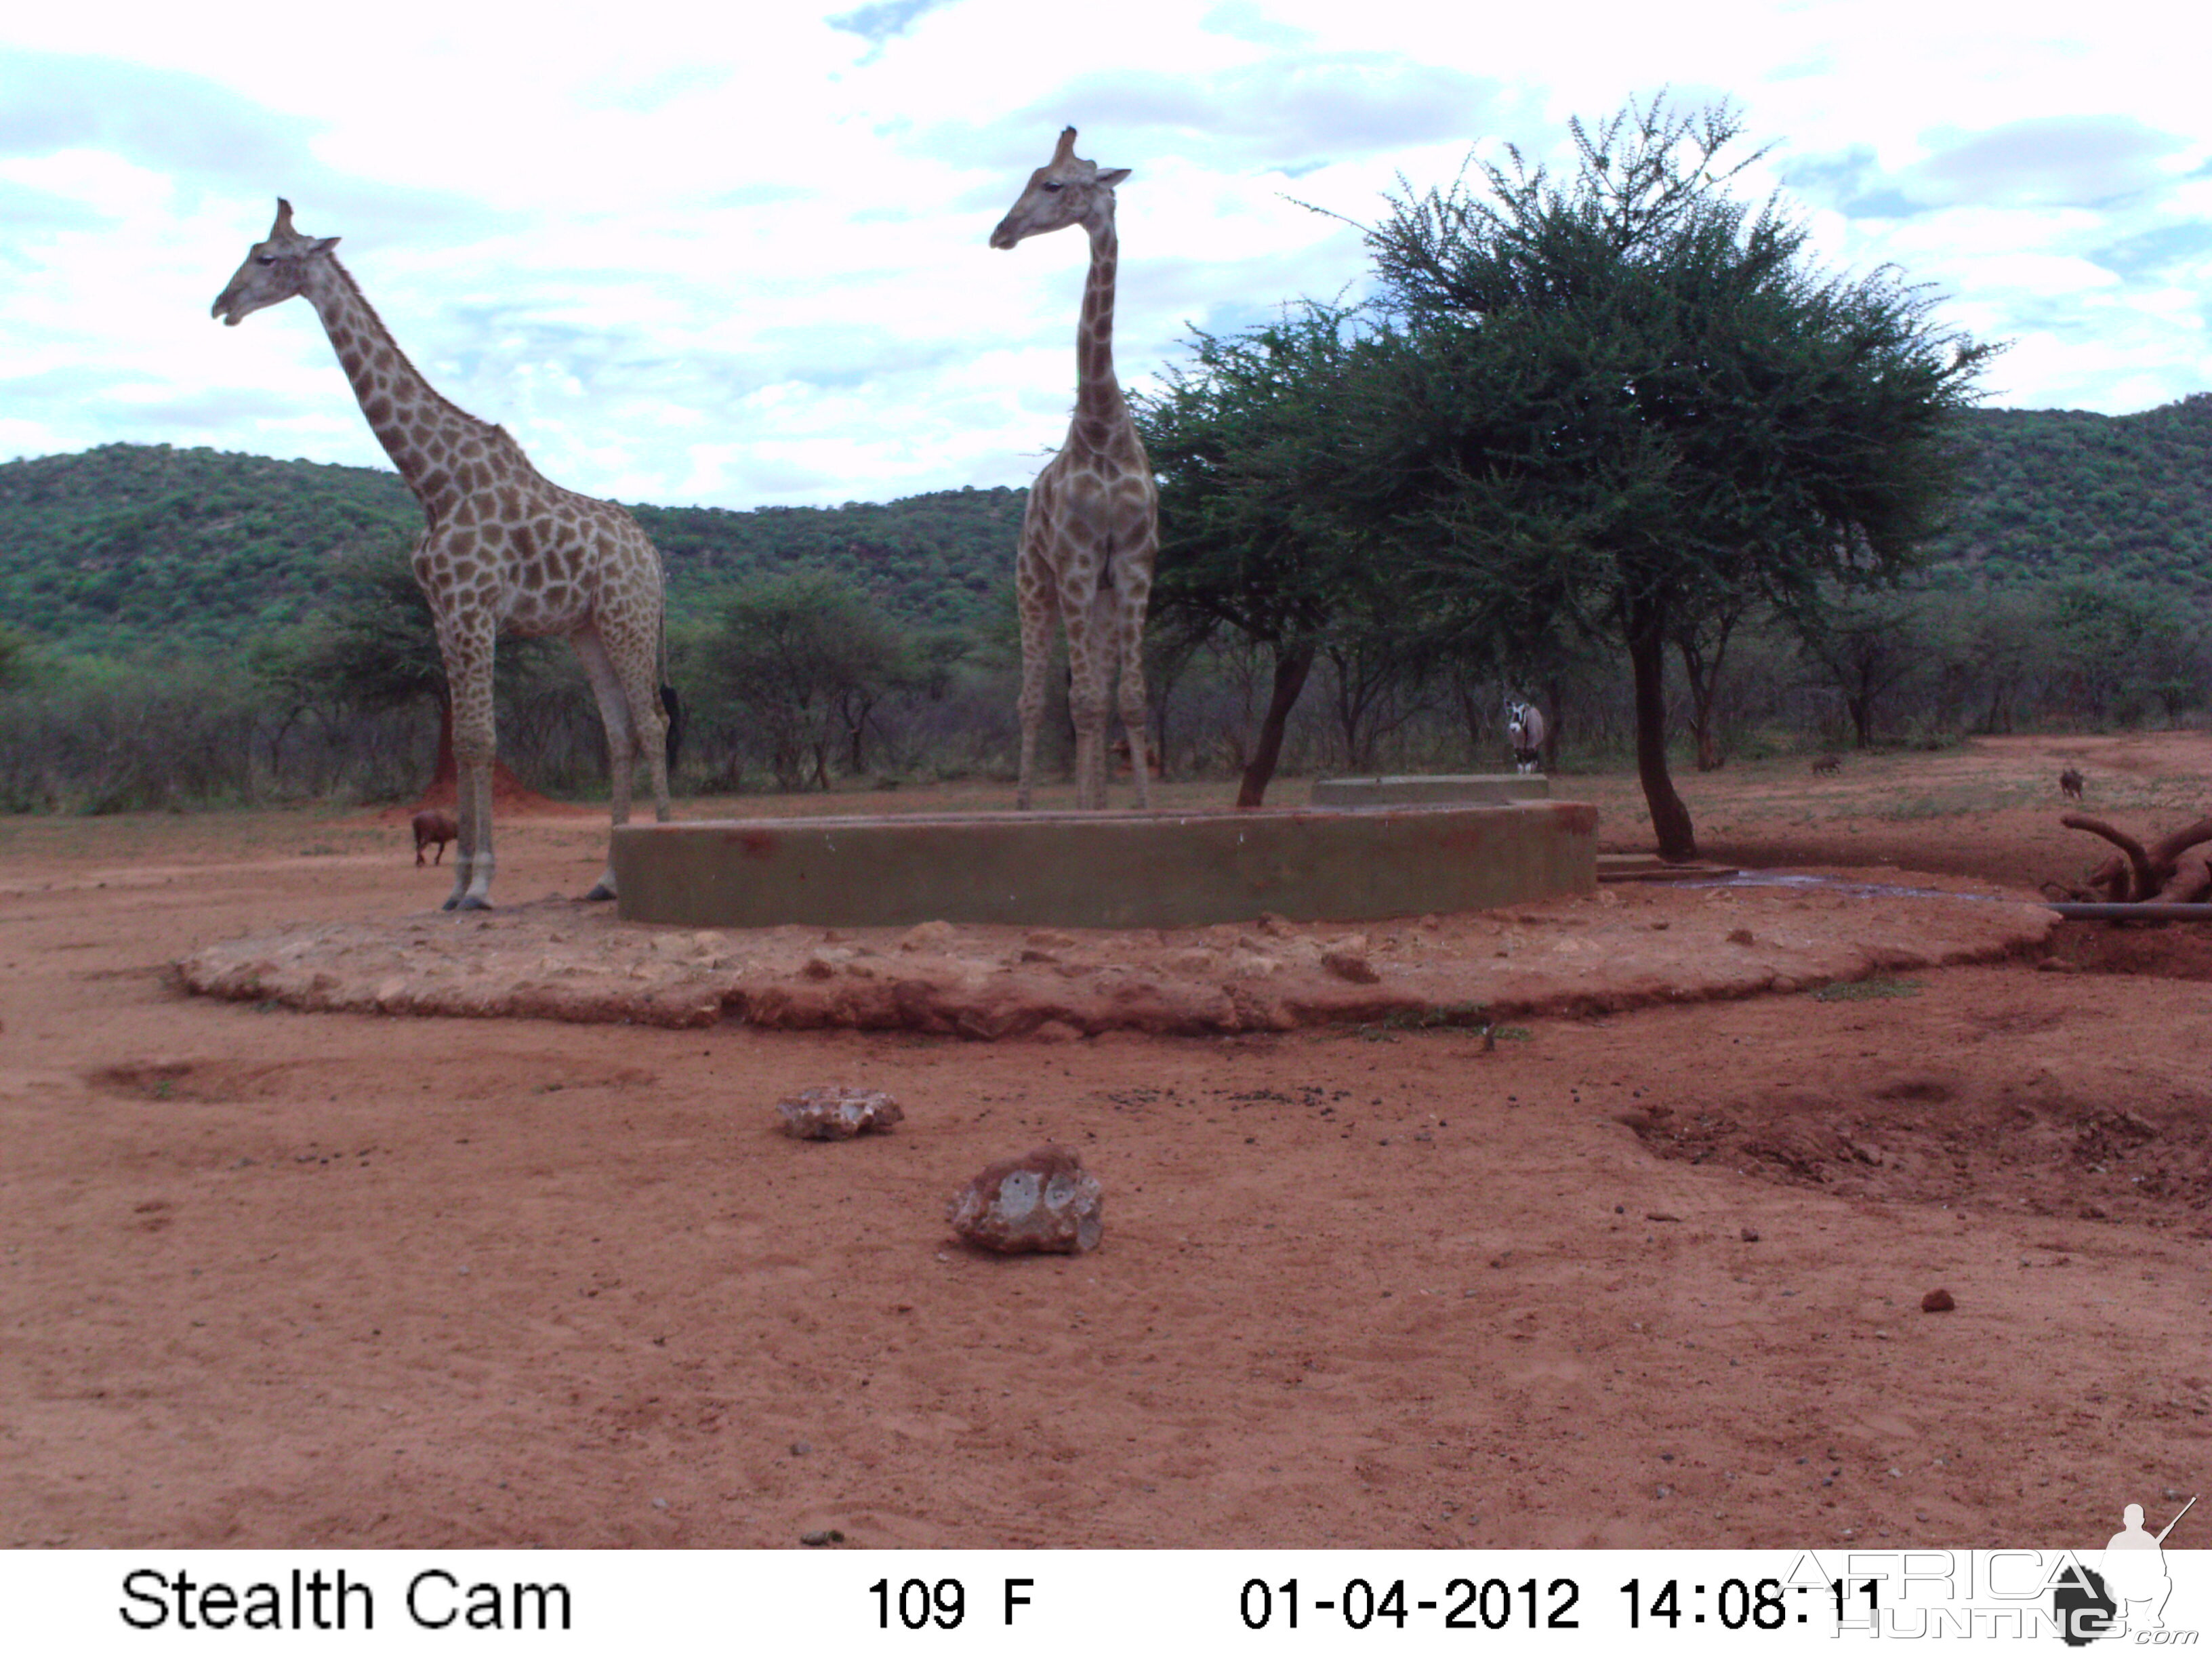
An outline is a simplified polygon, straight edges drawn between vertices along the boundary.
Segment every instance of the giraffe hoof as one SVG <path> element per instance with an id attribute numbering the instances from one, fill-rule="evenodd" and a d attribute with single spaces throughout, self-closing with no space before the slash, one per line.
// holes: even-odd
<path id="1" fill-rule="evenodd" d="M 452 911 L 457 908 L 460 903 L 459 896 L 456 896 L 448 897 L 441 905 L 441 909 L 445 911 Z"/>
<path id="2" fill-rule="evenodd" d="M 611 901 L 617 897 L 616 890 L 603 882 L 598 884 L 583 896 L 583 902 L 588 902 Z"/>
<path id="3" fill-rule="evenodd" d="M 461 898 L 456 906 L 448 906 L 465 911 L 488 910 L 493 908 L 486 899 L 471 895 Z"/>

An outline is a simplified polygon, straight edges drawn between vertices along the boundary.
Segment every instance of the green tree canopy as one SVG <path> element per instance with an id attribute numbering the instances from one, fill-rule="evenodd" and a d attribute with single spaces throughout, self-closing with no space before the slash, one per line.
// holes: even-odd
<path id="1" fill-rule="evenodd" d="M 1887 270 L 1854 282 L 1820 273 L 1806 257 L 1806 233 L 1771 201 L 1753 212 L 1727 189 L 1747 161 L 1728 159 L 1741 127 L 1727 108 L 1672 115 L 1656 100 L 1591 129 L 1571 123 L 1577 165 L 1560 179 L 1517 154 L 1445 189 L 1399 198 L 1368 236 L 1389 326 L 1376 335 L 1377 371 L 1362 378 L 1369 474 L 1339 500 L 1355 514 L 1386 514 L 1405 536 L 1424 601 L 1468 630 L 1510 637 L 1540 617 L 1561 616 L 1626 647 L 1635 685 L 1638 767 L 1662 855 L 1694 857 L 1694 830 L 1669 778 L 1665 745 L 1664 649 L 1686 626 L 1761 598 L 1790 611 L 1818 605 L 1823 582 L 1858 586 L 1894 579 L 1939 521 L 1956 470 L 1951 424 L 1990 349 L 1936 325 L 1929 297 Z"/>
<path id="2" fill-rule="evenodd" d="M 756 578 L 737 586 L 721 608 L 720 629 L 704 652 L 714 689 L 738 708 L 781 788 L 829 787 L 830 756 L 841 750 L 849 768 L 857 771 L 869 720 L 880 697 L 893 687 L 949 664 L 919 665 L 910 662 L 902 637 L 866 594 L 841 576 L 820 570 L 801 570 L 778 576 Z"/>
<path id="3" fill-rule="evenodd" d="M 0 692 L 11 690 L 28 683 L 32 674 L 33 647 L 29 637 L 19 630 L 0 624 Z"/>
<path id="4" fill-rule="evenodd" d="M 1169 369 L 1160 392 L 1132 399 L 1135 420 L 1160 481 L 1162 537 L 1152 614 L 1188 641 L 1231 629 L 1272 653 L 1273 667 L 1270 702 L 1240 785 L 1239 805 L 1258 806 L 1279 757 L 1285 725 L 1321 651 L 1372 656 L 1404 617 L 1385 583 L 1379 524 L 1342 509 L 1360 465 L 1358 428 L 1349 415 L 1352 384 L 1367 347 L 1348 311 L 1307 301 L 1285 309 L 1280 320 L 1230 337 L 1195 332 L 1191 365 Z"/>

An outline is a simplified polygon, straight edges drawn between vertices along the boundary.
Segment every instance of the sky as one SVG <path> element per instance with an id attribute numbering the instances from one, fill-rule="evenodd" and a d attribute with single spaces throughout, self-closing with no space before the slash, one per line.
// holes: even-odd
<path id="1" fill-rule="evenodd" d="M 1034 0 L 886 0 L 831 5 L 381 0 L 367 7 L 230 0 L 213 8 L 85 0 L 0 16 L 0 459 L 152 441 L 386 467 L 310 307 L 296 301 L 222 327 L 208 307 L 286 196 L 304 233 L 341 237 L 339 256 L 418 368 L 453 403 L 507 428 L 556 483 L 621 501 L 743 507 L 884 500 L 932 489 L 1026 484 L 1066 432 L 1087 244 L 1074 229 L 994 252 L 986 236 L 1069 123 L 1085 157 L 1133 171 L 1118 191 L 1117 368 L 1137 388 L 1182 356 L 1191 332 L 1251 326 L 1296 296 L 1358 298 L 1366 276 L 1359 235 L 1401 182 L 1423 191 L 1513 145 L 1537 161 L 1569 158 L 1567 127 L 1662 93 L 1684 110 L 1728 100 L 1765 155 L 1744 193 L 1779 191 L 1826 268 L 1854 276 L 1889 264 L 1936 296 L 1941 324 L 2008 346 L 1984 378 L 1992 405 L 2135 412 L 2212 386 L 2212 104 L 2201 88 L 2210 27 L 2184 8 L 1911 0 L 1709 0 L 1693 8 L 1592 0 L 1577 7 L 1292 0 L 1047 6 Z"/>

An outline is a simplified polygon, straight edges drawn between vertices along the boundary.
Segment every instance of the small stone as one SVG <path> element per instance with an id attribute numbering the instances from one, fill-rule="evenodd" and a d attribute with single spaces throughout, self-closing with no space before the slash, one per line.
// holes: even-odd
<path id="1" fill-rule="evenodd" d="M 903 952 L 944 951 L 950 948 L 957 937 L 957 929 L 950 923 L 940 920 L 923 922 L 909 929 L 901 939 L 899 947 Z"/>
<path id="2" fill-rule="evenodd" d="M 1083 1170 L 1079 1155 L 1070 1149 L 1048 1145 L 1019 1158 L 994 1164 L 977 1175 L 955 1196 L 948 1216 L 955 1231 L 969 1243 L 1003 1254 L 1037 1252 L 1073 1254 L 1095 1249 L 1103 1235 L 1102 1189 L 1096 1177 Z"/>
<path id="3" fill-rule="evenodd" d="M 1370 984 L 1377 982 L 1381 976 L 1363 951 L 1349 949 L 1340 945 L 1323 951 L 1321 959 L 1322 967 L 1334 975 L 1352 983 Z"/>
<path id="4" fill-rule="evenodd" d="M 807 1455 L 812 1449 L 810 1443 L 803 1441 L 795 1441 L 790 1444 L 790 1453 L 793 1457 Z"/>
<path id="5" fill-rule="evenodd" d="M 794 1138 L 837 1141 L 873 1130 L 885 1131 L 902 1119 L 902 1111 L 884 1091 L 829 1085 L 808 1089 L 775 1103 L 784 1133 Z"/>
<path id="6" fill-rule="evenodd" d="M 1077 942 L 1073 936 L 1061 932 L 1048 930 L 1038 930 L 1029 933 L 1025 937 L 1025 943 L 1033 947 L 1055 951 L 1073 948 Z"/>
<path id="7" fill-rule="evenodd" d="M 1947 1288 L 1939 1287 L 1926 1293 L 1922 1299 L 1921 1305 L 1923 1313 L 1936 1313 L 1952 1311 L 1955 1307 L 1955 1300 Z"/>
<path id="8" fill-rule="evenodd" d="M 1653 1222 L 1669 1223 L 1679 1223 L 1682 1218 L 1673 1212 L 1661 1211 L 1647 1212 L 1646 1219 Z"/>
<path id="9" fill-rule="evenodd" d="M 800 1542 L 806 1547 L 819 1547 L 843 1540 L 843 1535 L 841 1531 L 832 1528 L 808 1532 L 801 1534 Z"/>
<path id="10" fill-rule="evenodd" d="M 1758 1229 L 1747 1225 L 1741 1229 L 1740 1236 L 1742 1241 L 1747 1243 L 1755 1243 L 1759 1241 L 1761 1236 Z"/>
<path id="11" fill-rule="evenodd" d="M 1726 941 L 1731 944 L 1744 946 L 1751 946 L 1754 942 L 1754 935 L 1747 929 L 1740 927 L 1731 930 L 1726 936 Z"/>

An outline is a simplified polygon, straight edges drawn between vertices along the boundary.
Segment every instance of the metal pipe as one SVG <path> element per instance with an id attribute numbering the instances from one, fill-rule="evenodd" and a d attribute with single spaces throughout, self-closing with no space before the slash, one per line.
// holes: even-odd
<path id="1" fill-rule="evenodd" d="M 2212 921 L 2212 902 L 2048 902 L 2046 907 L 2065 920 L 2118 920 Z"/>

